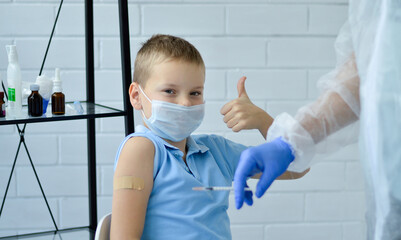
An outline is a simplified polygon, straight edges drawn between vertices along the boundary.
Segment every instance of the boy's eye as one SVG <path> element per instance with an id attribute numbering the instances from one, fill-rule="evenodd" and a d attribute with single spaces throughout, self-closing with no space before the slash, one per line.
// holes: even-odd
<path id="1" fill-rule="evenodd" d="M 163 91 L 166 93 L 169 94 L 174 94 L 174 90 L 170 89 L 167 89 Z"/>
<path id="2" fill-rule="evenodd" d="M 199 91 L 194 91 L 196 92 L 191 92 L 191 95 L 194 96 L 200 96 L 202 93 Z"/>

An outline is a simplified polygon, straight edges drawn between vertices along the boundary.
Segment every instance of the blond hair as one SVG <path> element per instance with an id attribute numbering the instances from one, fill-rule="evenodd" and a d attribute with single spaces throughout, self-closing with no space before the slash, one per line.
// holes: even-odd
<path id="1" fill-rule="evenodd" d="M 133 78 L 133 81 L 139 84 L 144 86 L 151 73 L 153 66 L 160 63 L 173 60 L 182 61 L 189 63 L 193 63 L 201 67 L 202 70 L 205 71 L 205 66 L 202 58 L 199 52 L 192 44 L 185 40 L 175 36 L 158 34 L 154 35 L 144 43 L 139 51 L 138 51 L 135 62 Z"/>

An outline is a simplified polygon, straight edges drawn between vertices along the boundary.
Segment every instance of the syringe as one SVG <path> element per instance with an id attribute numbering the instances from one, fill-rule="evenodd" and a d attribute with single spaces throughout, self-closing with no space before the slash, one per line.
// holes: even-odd
<path id="1" fill-rule="evenodd" d="M 217 186 L 213 186 L 209 187 L 193 187 L 192 190 L 197 191 L 234 191 L 234 189 L 233 187 Z M 253 191 L 248 187 L 247 187 L 243 189 L 246 191 Z"/>

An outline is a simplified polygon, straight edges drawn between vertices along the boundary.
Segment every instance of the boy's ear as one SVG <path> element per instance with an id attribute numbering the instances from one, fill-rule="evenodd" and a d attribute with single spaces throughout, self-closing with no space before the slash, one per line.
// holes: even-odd
<path id="1" fill-rule="evenodd" d="M 129 91 L 130 100 L 131 104 L 135 110 L 140 110 L 142 109 L 142 105 L 139 98 L 139 88 L 138 83 L 134 82 L 130 84 Z"/>

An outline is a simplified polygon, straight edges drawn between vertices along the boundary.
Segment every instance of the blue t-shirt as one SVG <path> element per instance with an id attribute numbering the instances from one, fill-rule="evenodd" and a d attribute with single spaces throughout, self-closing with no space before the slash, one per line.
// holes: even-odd
<path id="1" fill-rule="evenodd" d="M 195 135 L 187 138 L 187 167 L 182 158 L 183 154 L 179 149 L 173 146 L 154 134 L 144 126 L 138 126 L 135 133 L 128 135 L 121 144 L 117 153 L 114 168 L 116 168 L 121 149 L 129 138 L 138 136 L 145 137 L 152 141 L 155 147 L 153 178 L 153 188 L 149 198 L 142 240 L 168 240 L 231 239 L 230 223 L 227 213 L 229 191 L 193 191 L 192 187 L 209 186 L 231 186 L 240 155 L 247 147 L 233 142 L 217 135 Z"/>

